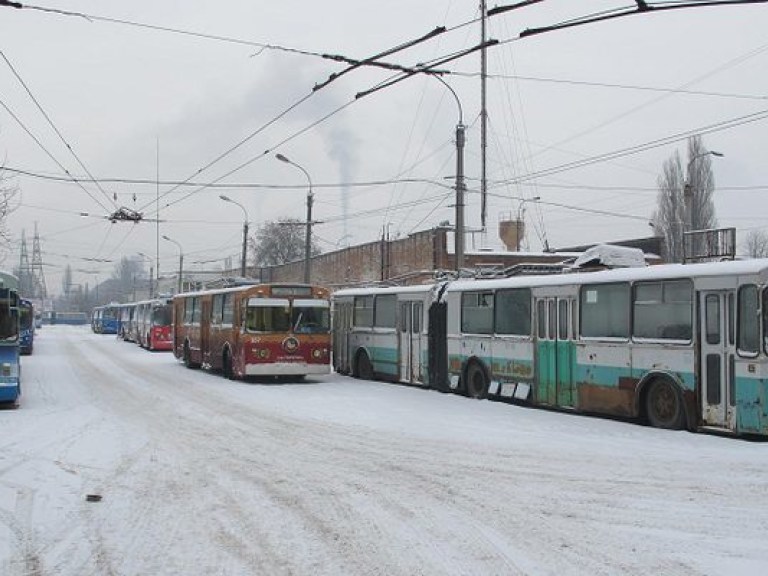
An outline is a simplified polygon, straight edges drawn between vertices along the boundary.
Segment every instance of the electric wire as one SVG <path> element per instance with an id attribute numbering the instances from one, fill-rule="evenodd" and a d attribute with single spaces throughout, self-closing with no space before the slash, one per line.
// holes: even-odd
<path id="1" fill-rule="evenodd" d="M 2 49 L 0 49 L 0 55 L 24 89 L 37 108 L 64 145 L 80 166 L 89 176 L 89 181 L 95 184 L 106 198 L 110 200 L 109 196 L 95 180 L 93 176 L 74 149 L 54 123 L 49 115 L 32 92 L 30 88 L 10 61 Z"/>
<path id="2" fill-rule="evenodd" d="M 14 112 L 10 108 L 1 98 L 0 104 L 17 123 L 32 139 L 38 146 L 63 172 L 70 177 L 67 179 L 62 179 L 73 183 L 77 185 L 97 204 L 107 212 L 108 208 L 102 204 L 100 200 L 89 191 L 81 182 L 71 175 L 69 171 L 45 146 Z M 3 169 L 12 172 L 13 170 L 3 167 Z"/>
<path id="3" fill-rule="evenodd" d="M 703 135 L 730 129 L 739 126 L 763 120 L 768 119 L 768 108 L 754 113 L 734 118 L 699 128 L 690 130 L 648 142 L 579 160 L 545 169 L 532 173 L 501 181 L 500 184 L 505 184 L 533 179 L 579 168 L 597 163 L 631 155 L 677 142 L 683 141 L 694 135 Z"/>

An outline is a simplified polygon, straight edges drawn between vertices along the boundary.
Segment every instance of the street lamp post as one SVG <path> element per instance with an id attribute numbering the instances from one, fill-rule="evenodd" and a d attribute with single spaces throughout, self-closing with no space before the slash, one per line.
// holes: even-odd
<path id="1" fill-rule="evenodd" d="M 179 271 L 178 282 L 177 293 L 182 293 L 182 285 L 183 263 L 183 252 L 181 244 L 175 240 L 171 238 L 166 235 L 161 235 L 164 240 L 174 243 L 178 247 L 179 251 Z"/>
<path id="2" fill-rule="evenodd" d="M 529 201 L 534 202 L 541 200 L 539 196 L 537 196 L 530 198 L 522 198 L 518 206 L 518 209 L 516 223 L 516 251 L 520 252 L 521 247 L 522 235 L 522 231 L 523 225 L 522 218 L 524 214 L 524 204 Z"/>
<path id="3" fill-rule="evenodd" d="M 225 195 L 220 195 L 219 198 L 224 201 L 238 205 L 243 211 L 245 217 L 243 227 L 243 238 L 241 260 L 241 275 L 244 279 L 246 276 L 246 263 L 247 245 L 248 229 L 249 225 L 248 220 L 248 214 L 244 206 L 240 203 L 232 199 Z"/>
<path id="4" fill-rule="evenodd" d="M 300 165 L 292 161 L 284 155 L 277 153 L 276 158 L 281 161 L 289 164 L 297 168 L 303 172 L 308 181 L 308 190 L 306 203 L 307 207 L 305 242 L 304 282 L 309 285 L 311 276 L 311 245 L 312 223 L 312 215 L 313 195 L 311 178 L 308 172 Z"/>
<path id="5" fill-rule="evenodd" d="M 465 131 L 465 127 L 463 123 L 463 110 L 460 99 L 453 88 L 439 76 L 430 76 L 441 82 L 452 94 L 457 104 L 459 116 L 455 134 L 456 144 L 456 172 L 455 179 L 456 209 L 455 218 L 456 220 L 454 244 L 455 260 L 455 267 L 458 274 L 464 266 L 464 243 L 465 227 L 464 218 L 465 196 L 464 161 Z"/>
<path id="6" fill-rule="evenodd" d="M 150 272 L 148 292 L 148 297 L 152 300 L 154 289 L 153 291 L 154 285 L 154 269 L 153 262 L 152 258 L 145 254 L 146 253 L 139 252 L 138 255 L 147 260 L 149 263 Z"/>

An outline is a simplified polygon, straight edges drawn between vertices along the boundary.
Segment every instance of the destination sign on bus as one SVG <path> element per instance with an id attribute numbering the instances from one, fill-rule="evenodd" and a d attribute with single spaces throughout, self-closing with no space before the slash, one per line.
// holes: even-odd
<path id="1" fill-rule="evenodd" d="M 273 286 L 270 293 L 274 296 L 312 296 L 312 286 Z"/>

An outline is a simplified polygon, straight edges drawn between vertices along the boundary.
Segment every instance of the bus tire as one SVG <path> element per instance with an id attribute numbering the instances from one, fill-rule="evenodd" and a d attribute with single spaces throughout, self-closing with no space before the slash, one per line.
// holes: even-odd
<path id="1" fill-rule="evenodd" d="M 466 370 L 466 384 L 465 388 L 467 396 L 471 398 L 482 399 L 487 397 L 489 384 L 485 371 L 479 363 L 473 361 L 468 366 Z"/>
<path id="2" fill-rule="evenodd" d="M 146 336 L 146 346 L 147 350 L 152 351 L 153 349 L 152 341 L 151 340 L 151 335 L 148 333 Z"/>
<path id="3" fill-rule="evenodd" d="M 191 351 L 188 342 L 185 342 L 183 352 L 183 361 L 185 366 L 190 369 L 194 369 L 199 368 L 199 364 L 193 362 L 191 358 Z"/>
<path id="4" fill-rule="evenodd" d="M 224 377 L 229 380 L 234 380 L 235 378 L 231 354 L 228 348 L 225 348 L 222 358 L 222 373 Z"/>
<path id="5" fill-rule="evenodd" d="M 682 429 L 684 425 L 684 407 L 682 398 L 675 385 L 669 380 L 665 378 L 656 378 L 649 384 L 649 388 L 645 398 L 645 405 L 648 422 L 654 427 L 663 429 L 678 430 Z"/>
<path id="6" fill-rule="evenodd" d="M 364 350 L 358 353 L 356 361 L 354 374 L 356 378 L 367 380 L 372 380 L 374 376 L 371 362 L 369 356 Z"/>

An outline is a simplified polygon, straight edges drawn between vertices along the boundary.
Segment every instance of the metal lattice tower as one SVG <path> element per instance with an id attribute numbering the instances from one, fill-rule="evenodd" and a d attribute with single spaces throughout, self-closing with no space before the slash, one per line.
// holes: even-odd
<path id="1" fill-rule="evenodd" d="M 42 299 L 47 299 L 47 290 L 43 270 L 43 266 L 40 245 L 40 239 L 37 227 L 37 223 L 35 223 L 35 233 L 33 241 L 33 246 L 31 266 L 32 290 L 33 288 L 32 297 Z"/>
<path id="2" fill-rule="evenodd" d="M 22 234 L 20 248 L 20 255 L 18 276 L 19 284 L 19 292 L 22 296 L 29 297 L 32 291 L 32 276 L 29 258 L 28 255 L 25 230 L 22 230 Z"/>

